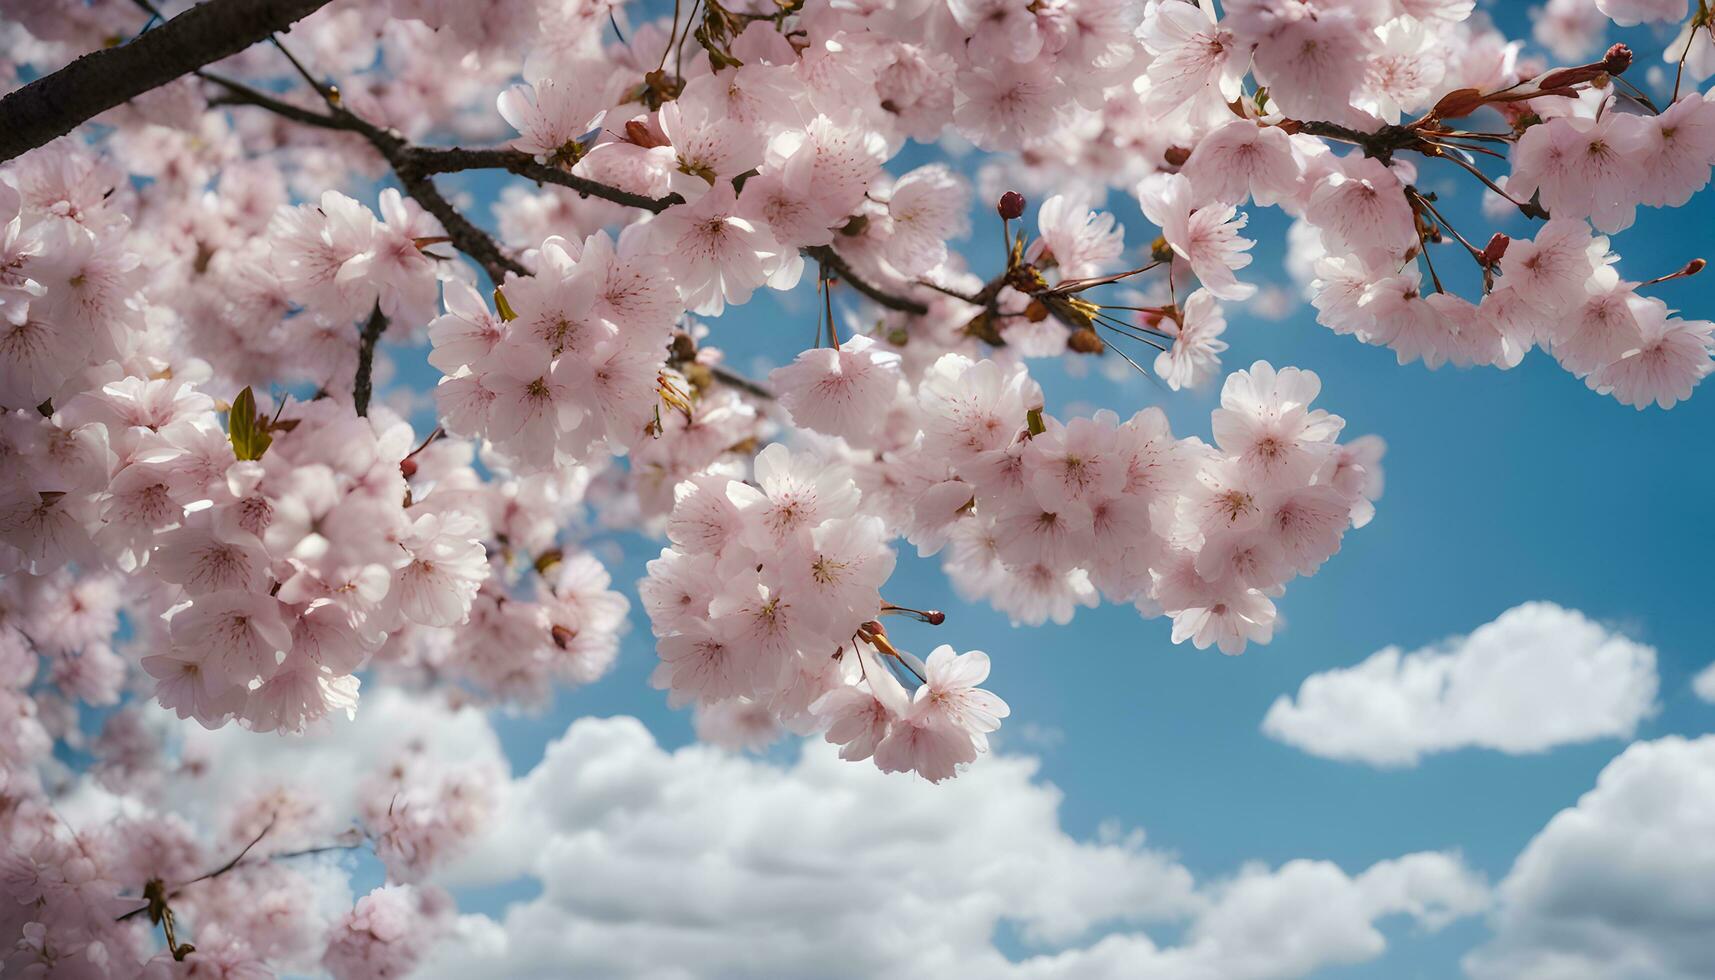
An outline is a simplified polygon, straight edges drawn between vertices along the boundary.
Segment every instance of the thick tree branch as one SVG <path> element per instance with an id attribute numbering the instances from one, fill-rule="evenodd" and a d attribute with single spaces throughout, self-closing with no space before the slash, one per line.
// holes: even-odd
<path id="1" fill-rule="evenodd" d="M 207 0 L 126 44 L 85 54 L 60 70 L 34 81 L 0 99 L 0 163 L 68 133 L 100 113 L 259 42 L 325 5 L 330 0 Z"/>

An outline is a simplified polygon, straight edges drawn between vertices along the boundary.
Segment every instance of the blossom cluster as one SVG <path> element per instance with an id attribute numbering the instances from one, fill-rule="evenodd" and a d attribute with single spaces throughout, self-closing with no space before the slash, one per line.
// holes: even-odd
<path id="1" fill-rule="evenodd" d="M 499 295 L 506 309 L 494 314 L 471 286 L 451 283 L 446 290 L 446 314 L 430 322 L 431 364 L 447 374 L 435 397 L 450 434 L 483 438 L 519 468 L 541 470 L 586 460 L 597 443 L 619 453 L 643 438 L 658 403 L 657 392 L 673 325 L 683 310 L 670 282 L 650 275 L 648 256 L 635 250 L 636 236 L 622 237 L 618 245 L 599 233 L 580 244 L 551 236 L 540 245 L 534 275 L 510 279 Z"/>
<path id="2" fill-rule="evenodd" d="M 848 761 L 872 758 L 883 771 L 915 771 L 935 782 L 954 775 L 956 765 L 974 761 L 1008 709 L 997 697 L 976 687 L 989 673 L 986 653 L 956 654 L 942 645 L 924 664 L 893 648 L 877 619 L 884 611 L 880 591 L 897 561 L 881 517 L 861 513 L 861 496 L 848 469 L 774 443 L 756 456 L 754 485 L 715 472 L 683 484 L 666 530 L 673 546 L 651 563 L 641 591 L 658 639 L 661 662 L 651 680 L 677 704 L 695 702 L 734 723 L 761 710 L 766 729 L 776 723 L 805 734 L 824 729 Z M 895 670 L 923 680 L 913 696 L 895 675 Z"/>
<path id="3" fill-rule="evenodd" d="M 0 760 L 0 789 L 9 804 L 0 817 L 0 878 L 8 901 L 0 905 L 0 926 L 11 940 L 0 957 L 6 975 L 150 977 L 254 976 L 325 971 L 341 979 L 407 975 L 452 924 L 453 905 L 445 890 L 420 878 L 462 853 L 488 817 L 498 774 L 480 764 L 454 767 L 427 778 L 417 745 L 382 765 L 357 791 L 357 826 L 342 828 L 316 781 L 325 773 L 224 772 L 211 787 L 210 761 L 196 742 L 179 745 L 177 767 L 163 765 L 167 731 L 131 706 L 110 715 L 99 737 L 83 748 L 97 758 L 96 780 L 69 800 L 42 780 L 55 769 L 44 717 L 9 712 L 8 750 Z M 352 906 L 347 879 L 333 855 L 360 846 L 373 847 L 386 863 L 388 882 Z M 231 791 L 246 778 L 252 784 L 193 821 L 181 813 L 185 800 Z M 36 617 L 7 624 L 13 630 L 40 625 L 65 598 L 44 594 Z M 175 948 L 159 949 L 153 916 L 167 917 Z M 5 694 L 12 698 L 33 679 L 8 673 Z M 100 618 L 99 595 L 91 592 L 89 608 Z M 56 678 L 55 684 L 69 696 L 77 686 Z M 30 726 L 39 729 L 34 737 L 16 737 Z"/>

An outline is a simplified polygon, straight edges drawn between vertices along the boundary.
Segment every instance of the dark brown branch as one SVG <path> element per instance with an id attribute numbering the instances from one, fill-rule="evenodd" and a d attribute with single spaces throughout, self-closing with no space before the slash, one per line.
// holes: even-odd
<path id="1" fill-rule="evenodd" d="M 658 199 L 634 193 L 582 177 L 561 169 L 541 164 L 529 155 L 520 151 L 504 148 L 482 149 L 409 147 L 404 150 L 404 155 L 427 174 L 447 173 L 476 169 L 500 169 L 543 183 L 550 183 L 569 188 L 586 197 L 595 197 L 618 204 L 658 213 L 684 200 L 674 193 Z"/>
<path id="2" fill-rule="evenodd" d="M 294 106 L 230 80 L 205 74 L 206 79 L 224 88 L 232 102 L 256 106 L 316 127 L 348 130 L 364 136 L 391 165 L 406 191 L 441 222 L 455 246 L 478 262 L 498 285 L 508 270 L 523 276 L 528 270 L 504 253 L 489 235 L 471 223 L 439 193 L 431 179 L 432 175 L 482 169 L 499 169 L 543 183 L 567 187 L 587 197 L 593 197 L 658 214 L 684 200 L 676 194 L 655 198 L 630 192 L 539 163 L 523 152 L 505 148 L 468 149 L 459 147 L 440 148 L 413 146 L 394 133 L 374 125 L 335 104 L 326 115 Z M 800 251 L 868 298 L 889 309 L 917 315 L 925 315 L 929 308 L 922 301 L 890 293 L 860 277 L 831 246 L 810 246 Z"/>
<path id="3" fill-rule="evenodd" d="M 921 316 L 928 312 L 928 306 L 922 301 L 889 293 L 859 277 L 832 246 L 809 246 L 801 250 L 804 254 L 816 261 L 835 278 L 850 285 L 860 293 L 886 308 Z"/>
<path id="4" fill-rule="evenodd" d="M 1369 133 L 1332 123 L 1313 121 L 1290 121 L 1282 127 L 1292 132 L 1342 141 L 1360 147 L 1365 155 L 1387 164 L 1391 163 L 1393 153 L 1401 150 L 1420 149 L 1424 142 L 1422 134 L 1408 126 L 1390 125 Z"/>
<path id="5" fill-rule="evenodd" d="M 441 194 L 431 178 L 431 173 L 440 172 L 424 166 L 415 148 L 391 131 L 383 129 L 336 105 L 326 114 L 287 103 L 235 81 L 209 73 L 199 73 L 200 77 L 221 87 L 228 102 L 262 108 L 288 119 L 315 127 L 353 132 L 368 141 L 394 171 L 404 191 L 441 223 L 453 245 L 477 262 L 497 285 L 503 283 L 507 272 L 525 276 L 528 270 L 505 252 L 489 234 L 471 222 Z"/>
<path id="6" fill-rule="evenodd" d="M 444 173 L 475 169 L 501 169 L 536 181 L 567 187 L 586 197 L 593 197 L 659 214 L 684 200 L 677 193 L 655 198 L 627 191 L 581 177 L 562 169 L 541 164 L 524 152 L 503 148 L 482 149 L 407 147 L 402 152 L 405 158 L 428 173 Z M 915 299 L 891 294 L 861 278 L 831 246 L 811 246 L 801 251 L 859 292 L 886 308 L 918 315 L 927 314 L 927 305 Z"/>
<path id="7" fill-rule="evenodd" d="M 372 394 L 372 378 L 374 351 L 380 337 L 388 325 L 388 319 L 382 312 L 378 303 L 361 332 L 358 362 L 353 389 L 354 410 L 358 416 L 366 416 Z"/>
<path id="8" fill-rule="evenodd" d="M 441 194 L 432 180 L 426 175 L 390 159 L 405 192 L 439 220 L 454 245 L 480 265 L 496 285 L 504 284 L 507 271 L 521 276 L 528 274 L 528 270 L 505 252 L 489 234 L 471 222 Z"/>
<path id="9" fill-rule="evenodd" d="M 207 65 L 237 53 L 324 6 L 330 0 L 207 0 L 122 46 L 94 51 L 0 99 L 0 163 L 66 134 L 101 113 Z"/>
<path id="10" fill-rule="evenodd" d="M 212 107 L 231 105 L 249 105 L 264 108 L 289 120 L 313 127 L 348 131 L 353 131 L 340 120 L 304 107 L 288 103 L 235 80 L 208 71 L 197 71 L 197 77 L 217 85 L 225 90 L 225 94 L 210 98 L 207 103 Z"/>
<path id="11" fill-rule="evenodd" d="M 707 367 L 711 376 L 720 383 L 747 393 L 755 397 L 766 400 L 772 400 L 776 397 L 771 390 L 744 376 L 724 367 L 716 365 Z"/>

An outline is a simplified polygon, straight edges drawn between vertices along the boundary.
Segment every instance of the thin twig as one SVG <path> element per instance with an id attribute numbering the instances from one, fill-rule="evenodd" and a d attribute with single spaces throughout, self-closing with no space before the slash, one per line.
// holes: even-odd
<path id="1" fill-rule="evenodd" d="M 805 247 L 802 251 L 840 279 L 850 285 L 860 293 L 886 308 L 921 316 L 928 312 L 928 306 L 921 301 L 888 293 L 858 276 L 845 260 L 830 245 Z"/>
<path id="2" fill-rule="evenodd" d="M 197 77 L 221 87 L 227 94 L 209 99 L 209 105 L 248 105 L 264 108 L 291 121 L 320 128 L 354 131 L 339 119 L 280 100 L 236 80 L 211 72 L 200 70 L 194 73 Z"/>
<path id="3" fill-rule="evenodd" d="M 357 366 L 353 390 L 354 409 L 358 416 L 366 417 L 372 394 L 372 378 L 374 351 L 380 337 L 389 324 L 378 303 L 361 331 Z"/>
<path id="4" fill-rule="evenodd" d="M 708 369 L 711 375 L 719 382 L 765 400 L 772 400 L 776 397 L 771 390 L 754 381 L 724 367 L 717 365 L 708 365 Z"/>
<path id="5" fill-rule="evenodd" d="M 177 897 L 185 887 L 206 880 L 218 877 L 227 873 L 237 866 L 243 859 L 271 830 L 275 822 L 272 817 L 258 834 L 233 858 L 217 869 L 185 882 L 166 895 L 167 899 Z M 146 905 L 119 916 L 115 921 L 122 922 L 137 915 L 148 911 L 150 906 Z"/>
<path id="6" fill-rule="evenodd" d="M 567 187 L 586 197 L 595 197 L 618 204 L 658 213 L 684 201 L 677 193 L 655 198 L 631 192 L 582 177 L 564 170 L 539 163 L 527 153 L 505 148 L 467 149 L 459 147 L 441 148 L 408 146 L 401 149 L 401 157 L 428 175 L 478 169 L 501 169 L 536 181 Z"/>
<path id="7" fill-rule="evenodd" d="M 471 223 L 441 195 L 431 179 L 432 175 L 480 169 L 500 169 L 541 182 L 565 186 L 581 194 L 658 214 L 684 201 L 677 193 L 655 198 L 620 189 L 539 163 L 520 151 L 504 148 L 473 149 L 413 146 L 394 133 L 374 125 L 336 104 L 328 116 L 290 105 L 228 79 L 205 74 L 205 78 L 226 89 L 236 100 L 312 126 L 353 131 L 369 141 L 394 170 L 406 192 L 440 221 L 455 246 L 480 264 L 496 284 L 503 282 L 506 272 L 527 276 L 528 270 L 502 250 L 489 234 Z M 801 251 L 867 297 L 886 308 L 915 315 L 927 314 L 928 305 L 914 298 L 893 294 L 862 278 L 830 245 L 805 247 Z"/>

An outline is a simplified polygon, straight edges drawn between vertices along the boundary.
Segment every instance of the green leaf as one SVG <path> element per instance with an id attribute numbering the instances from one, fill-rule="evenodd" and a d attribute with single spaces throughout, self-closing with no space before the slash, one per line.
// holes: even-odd
<path id="1" fill-rule="evenodd" d="M 1027 429 L 1031 436 L 1042 435 L 1046 430 L 1041 407 L 1027 411 Z"/>
<path id="2" fill-rule="evenodd" d="M 500 287 L 497 286 L 493 291 L 493 295 L 497 310 L 502 321 L 509 322 L 515 319 L 517 315 L 510 305 Z"/>
<path id="3" fill-rule="evenodd" d="M 272 442 L 266 421 L 258 417 L 253 391 L 247 385 L 233 401 L 228 413 L 228 431 L 231 444 L 237 460 L 259 460 Z"/>

